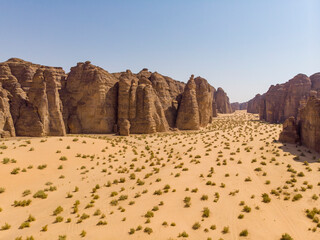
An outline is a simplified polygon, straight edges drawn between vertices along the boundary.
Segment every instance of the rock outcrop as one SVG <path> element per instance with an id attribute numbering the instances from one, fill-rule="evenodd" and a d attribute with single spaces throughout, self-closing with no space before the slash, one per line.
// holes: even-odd
<path id="1" fill-rule="evenodd" d="M 152 133 L 178 129 L 189 130 L 198 129 L 205 126 L 212 121 L 212 117 L 217 117 L 217 111 L 224 113 L 231 112 L 229 99 L 222 89 L 215 90 L 204 78 L 199 77 L 195 79 L 191 78 L 187 85 L 164 75 L 144 69 L 135 75 L 129 71 L 117 73 L 110 73 L 99 67 L 92 65 L 89 61 L 79 63 L 66 74 L 61 67 L 49 67 L 29 62 L 17 58 L 13 58 L 0 64 L 0 136 L 62 136 L 68 133 L 76 134 L 89 133 L 93 134 L 116 133 L 127 136 L 131 133 Z"/>
<path id="2" fill-rule="evenodd" d="M 213 112 L 213 107 L 212 109 L 213 103 L 213 94 L 212 89 L 209 83 L 208 83 L 206 79 L 199 77 L 198 77 L 194 79 L 194 80 L 196 87 L 196 97 L 198 105 L 200 127 L 204 127 L 208 125 L 207 124 L 212 122 Z"/>
<path id="3" fill-rule="evenodd" d="M 283 84 L 278 84 L 275 86 L 272 85 L 269 89 L 267 93 L 264 94 L 263 98 L 260 102 L 260 110 L 259 108 L 260 115 L 260 119 L 272 123 L 279 123 L 283 122 L 288 118 L 292 116 L 297 117 L 299 108 L 301 104 L 301 101 L 306 101 L 310 94 L 312 84 L 310 78 L 303 74 L 297 74 L 294 78 Z"/>
<path id="4" fill-rule="evenodd" d="M 295 120 L 295 117 L 291 117 L 286 120 L 283 126 L 283 130 L 280 135 L 279 139 L 281 142 L 294 143 L 299 142 L 303 145 L 320 153 L 320 99 L 314 96 L 310 96 L 305 106 L 300 109 L 297 120 Z"/>
<path id="5" fill-rule="evenodd" d="M 263 96 L 259 94 L 258 93 L 255 97 L 247 102 L 247 112 L 249 113 L 258 114 L 259 112 L 260 103 L 263 97 Z"/>
<path id="6" fill-rule="evenodd" d="M 77 66 L 71 68 L 71 70 L 66 80 L 63 84 L 63 88 L 61 92 L 61 96 L 64 108 L 63 114 L 67 132 L 78 134 L 79 133 L 112 133 L 114 126 L 117 122 L 118 80 L 116 77 L 99 67 L 93 65 L 88 61 L 84 63 L 78 63 Z"/>
<path id="7" fill-rule="evenodd" d="M 238 110 L 240 110 L 240 103 L 238 102 L 234 102 L 230 104 L 231 106 L 232 112 L 234 112 Z"/>
<path id="8" fill-rule="evenodd" d="M 152 73 L 147 70 L 148 69 L 144 69 L 136 75 L 140 80 L 143 76 L 147 78 L 152 82 L 152 86 L 160 101 L 168 123 L 171 128 L 174 128 L 176 124 L 176 120 L 177 116 L 178 106 L 181 100 L 181 95 L 183 92 L 185 85 L 186 84 L 175 80 L 169 77 L 164 76 L 156 72 Z"/>
<path id="9" fill-rule="evenodd" d="M 127 135 L 130 133 L 138 133 L 142 134 L 169 131 L 169 126 L 160 101 L 154 89 L 150 80 L 145 76 L 141 76 L 139 80 L 138 78 L 128 70 L 126 72 L 121 74 L 119 84 L 118 107 L 118 121 L 119 133 L 122 135 Z"/>
<path id="10" fill-rule="evenodd" d="M 2 88 L 2 84 L 0 84 L 0 136 L 3 137 L 12 137 L 16 136 L 15 131 L 15 130 L 12 118 L 10 111 L 10 108 L 8 95 L 8 91 Z"/>
<path id="11" fill-rule="evenodd" d="M 293 144 L 299 142 L 298 124 L 297 123 L 295 117 L 291 117 L 287 119 L 286 119 L 283 125 L 283 131 L 280 133 L 279 140 L 280 141 L 282 142 L 293 143 Z"/>
<path id="12" fill-rule="evenodd" d="M 232 109 L 230 104 L 229 99 L 227 95 L 222 88 L 218 88 L 214 95 L 217 109 L 218 114 L 219 113 L 232 113 Z"/>
<path id="13" fill-rule="evenodd" d="M 20 59 L 14 58 L 0 64 L 0 81 L 2 84 L 3 89 L 7 91 L 10 104 L 9 108 L 14 126 L 14 131 L 10 131 L 11 133 L 15 132 L 17 136 L 36 136 L 59 135 L 65 135 L 65 128 L 61 113 L 62 106 L 59 94 L 59 90 L 61 85 L 61 80 L 66 76 L 62 68 L 56 67 L 48 67 L 24 61 Z"/>
<path id="14" fill-rule="evenodd" d="M 200 127 L 200 122 L 199 109 L 197 100 L 196 87 L 196 86 L 193 74 L 189 80 L 186 86 L 182 95 L 181 103 L 179 107 L 178 112 L 176 123 L 177 128 L 183 130 L 198 130 Z"/>
<path id="15" fill-rule="evenodd" d="M 298 119 L 299 123 L 298 122 L 300 138 L 300 142 L 307 147 L 317 151 L 318 152 L 320 152 L 320 99 L 313 96 L 311 96 L 308 100 L 306 106 L 301 109 L 299 113 Z"/>

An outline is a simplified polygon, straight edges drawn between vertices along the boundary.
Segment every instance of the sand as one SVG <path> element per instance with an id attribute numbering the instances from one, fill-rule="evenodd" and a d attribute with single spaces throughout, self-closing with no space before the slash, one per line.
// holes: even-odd
<path id="1" fill-rule="evenodd" d="M 307 217 L 306 210 L 319 207 L 320 180 L 318 154 L 303 147 L 277 142 L 282 126 L 260 122 L 257 115 L 247 114 L 244 110 L 232 114 L 219 115 L 210 126 L 202 130 L 122 137 L 110 135 L 83 135 L 60 137 L 7 139 L 1 142 L 0 169 L 0 229 L 0 239 L 26 239 L 31 236 L 35 239 L 113 239 L 269 239 L 279 240 L 286 233 L 296 240 L 305 240 L 320 239 L 320 231 L 317 227 L 317 213 L 313 220 Z M 46 198 L 35 198 L 35 193 L 42 189 Z M 28 206 L 13 206 L 14 202 L 21 205 L 23 200 L 31 200 Z M 203 217 L 203 208 L 209 208 L 209 217 Z M 270 202 L 262 202 L 264 192 L 268 195 Z M 295 195 L 301 194 L 302 198 L 293 201 Z M 243 230 L 247 230 L 247 236 L 239 236 Z M 184 203 L 185 197 L 190 197 L 190 202 Z M 76 209 L 73 205 L 78 201 Z M 9 229 L 5 229 L 6 222 Z"/>

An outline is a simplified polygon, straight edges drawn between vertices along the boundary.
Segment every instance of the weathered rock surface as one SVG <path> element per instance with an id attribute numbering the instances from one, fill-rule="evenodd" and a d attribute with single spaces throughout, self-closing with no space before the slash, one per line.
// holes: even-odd
<path id="1" fill-rule="evenodd" d="M 177 116 L 178 106 L 181 100 L 181 95 L 183 92 L 185 85 L 186 84 L 175 80 L 169 77 L 164 76 L 156 72 L 152 73 L 145 69 L 138 73 L 137 75 L 140 80 L 142 76 L 147 78 L 151 81 L 153 89 L 154 89 L 160 101 L 168 123 L 171 128 L 174 128 L 175 126 Z"/>
<path id="2" fill-rule="evenodd" d="M 141 76 L 139 80 L 138 78 L 128 70 L 126 72 L 121 74 L 119 84 L 118 109 L 118 119 L 119 133 L 122 135 L 128 135 L 128 127 L 130 133 L 151 133 L 168 131 L 169 127 L 160 101 L 154 89 L 150 80 L 145 76 Z"/>
<path id="3" fill-rule="evenodd" d="M 196 97 L 198 105 L 199 117 L 200 127 L 204 127 L 208 125 L 207 124 L 212 122 L 213 112 L 213 107 L 212 109 L 213 103 L 213 94 L 212 89 L 210 85 L 205 78 L 198 77 L 194 79 L 194 80 L 196 87 Z"/>
<path id="4" fill-rule="evenodd" d="M 297 123 L 295 119 L 295 117 L 288 117 L 290 118 L 286 119 L 283 125 L 283 130 L 280 135 L 279 140 L 280 141 L 282 142 L 293 143 L 293 144 L 299 142 L 298 124 Z"/>
<path id="5" fill-rule="evenodd" d="M 10 108 L 8 96 L 8 91 L 2 88 L 2 84 L 0 84 L 0 136 L 3 137 L 12 137 L 16 136 L 13 122 L 10 111 Z"/>
<path id="6" fill-rule="evenodd" d="M 71 70 L 66 80 L 63 84 L 63 88 L 61 92 L 61 96 L 64 108 L 63 114 L 66 125 L 67 132 L 74 133 L 109 133 L 113 132 L 113 128 L 117 121 L 117 117 L 118 85 L 117 86 L 118 79 L 114 76 L 101 68 L 93 65 L 88 61 L 84 63 L 78 63 L 77 66 L 71 68 Z"/>
<path id="7" fill-rule="evenodd" d="M 217 112 L 220 113 L 232 113 L 232 109 L 230 104 L 229 99 L 227 95 L 222 88 L 218 88 L 214 96 L 215 96 L 215 100 L 217 108 Z"/>
<path id="8" fill-rule="evenodd" d="M 200 122 L 199 109 L 197 99 L 196 86 L 193 74 L 189 80 L 186 86 L 182 95 L 181 103 L 179 107 L 176 124 L 178 129 L 185 130 L 198 130 L 200 127 Z"/>
<path id="9" fill-rule="evenodd" d="M 299 113 L 299 117 L 298 119 L 299 123 L 299 127 L 300 139 L 301 143 L 309 148 L 316 150 L 318 152 L 320 152 L 320 99 L 312 96 L 308 100 L 306 106 L 301 109 Z"/>
<path id="10" fill-rule="evenodd" d="M 84 63 L 79 63 L 71 69 L 69 74 L 65 74 L 62 68 L 56 67 L 49 67 L 29 62 L 17 58 L 13 58 L 0 64 L 0 136 L 59 136 L 68 133 L 78 134 L 83 133 L 108 133 L 117 132 L 122 135 L 128 135 L 132 133 L 150 133 L 181 129 L 198 129 L 205 126 L 212 121 L 212 117 L 216 117 L 219 108 L 221 113 L 231 113 L 230 101 L 222 89 L 215 90 L 205 79 L 198 77 L 189 81 L 188 85 L 156 72 L 149 72 L 147 68 L 134 75 L 129 71 L 121 73 L 110 73 L 99 67 L 93 65 L 88 61 Z"/>
<path id="11" fill-rule="evenodd" d="M 230 104 L 231 106 L 232 112 L 234 112 L 238 110 L 240 110 L 240 103 L 238 102 L 234 102 Z"/>
<path id="12" fill-rule="evenodd" d="M 275 86 L 272 85 L 269 89 L 267 93 L 265 93 L 261 102 L 259 111 L 260 113 L 260 119 L 272 123 L 279 123 L 284 122 L 284 120 L 292 116 L 297 117 L 299 108 L 302 101 L 306 101 L 310 94 L 312 84 L 310 78 L 303 74 L 297 74 L 294 78 L 283 84 L 278 84 Z"/>
<path id="13" fill-rule="evenodd" d="M 14 58 L 0 64 L 0 81 L 4 89 L 9 93 L 8 96 L 10 104 L 10 111 L 16 134 L 19 136 L 35 136 L 58 135 L 65 135 L 65 130 L 64 123 L 62 119 L 61 110 L 62 107 L 59 92 L 61 79 L 65 77 L 64 71 L 60 68 L 48 67 L 24 61 L 20 59 Z"/>
<path id="14" fill-rule="evenodd" d="M 286 120 L 283 126 L 283 130 L 280 135 L 279 140 L 282 142 L 294 143 L 299 142 L 303 145 L 320 153 L 320 99 L 314 96 L 310 96 L 305 106 L 300 109 L 297 122 L 294 117 L 291 117 Z"/>
<path id="15" fill-rule="evenodd" d="M 247 102 L 247 112 L 249 113 L 258 114 L 259 112 L 260 103 L 263 97 L 263 96 L 259 94 L 258 93 L 255 97 Z"/>

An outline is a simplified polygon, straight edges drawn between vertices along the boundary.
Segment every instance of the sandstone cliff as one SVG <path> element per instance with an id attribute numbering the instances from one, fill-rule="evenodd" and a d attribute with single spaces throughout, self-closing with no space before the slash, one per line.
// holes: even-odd
<path id="1" fill-rule="evenodd" d="M 61 81 L 65 76 L 64 71 L 60 68 L 48 67 L 24 61 L 20 59 L 14 58 L 0 64 L 0 81 L 4 89 L 9 93 L 8 96 L 10 104 L 9 108 L 14 126 L 15 129 L 10 131 L 11 133 L 15 132 L 18 136 L 35 136 L 58 135 L 65 135 L 65 130 L 64 123 L 62 119 L 61 110 L 62 106 L 58 91 L 60 87 Z"/>
<path id="2" fill-rule="evenodd" d="M 248 101 L 247 108 L 247 112 L 249 113 L 258 114 L 259 112 L 260 103 L 263 97 L 262 95 L 258 94 L 254 97 L 254 98 Z"/>
<path id="3" fill-rule="evenodd" d="M 169 126 L 166 119 L 165 114 L 160 101 L 151 83 L 146 76 L 141 76 L 139 80 L 138 78 L 128 70 L 120 75 L 118 102 L 118 126 L 120 135 L 127 135 L 130 133 L 151 133 L 169 131 Z"/>
<path id="4" fill-rule="evenodd" d="M 294 143 L 299 142 L 303 145 L 320 153 L 320 99 L 314 96 L 310 96 L 306 104 L 306 105 L 299 110 L 298 118 L 296 121 L 295 117 L 291 117 L 286 120 L 283 126 L 283 130 L 280 135 L 279 140 L 283 142 Z"/>
<path id="5" fill-rule="evenodd" d="M 260 115 L 260 119 L 272 123 L 279 123 L 284 122 L 284 120 L 292 116 L 297 117 L 299 108 L 302 102 L 306 100 L 310 95 L 310 91 L 312 90 L 312 83 L 309 77 L 303 74 L 297 74 L 294 78 L 283 84 L 278 84 L 275 86 L 272 85 L 269 89 L 263 96 L 262 100 L 260 102 L 260 110 L 259 108 Z M 316 86 L 317 84 L 317 80 L 314 80 Z M 316 77 L 313 78 L 317 79 Z"/>
<path id="6" fill-rule="evenodd" d="M 196 85 L 194 80 L 194 76 L 192 75 L 189 80 L 184 90 L 182 97 L 181 103 L 179 107 L 176 123 L 177 128 L 184 130 L 196 130 L 200 128 L 200 122 L 199 109 L 197 100 L 196 89 Z"/>
<path id="7" fill-rule="evenodd" d="M 49 67 L 29 62 L 17 58 L 13 58 L 0 64 L 0 136 L 62 136 L 68 133 L 78 134 L 83 133 L 110 133 L 117 132 L 124 136 L 133 133 L 151 133 L 167 131 L 174 128 L 187 129 L 198 129 L 207 125 L 216 116 L 218 110 L 222 113 L 230 113 L 231 109 L 228 97 L 222 89 L 215 90 L 204 78 L 199 77 L 192 79 L 186 84 L 155 72 L 149 72 L 147 68 L 135 74 L 128 71 L 121 73 L 110 73 L 99 67 L 93 65 L 89 62 L 79 63 L 66 74 L 61 67 Z"/>
<path id="8" fill-rule="evenodd" d="M 214 95 L 217 109 L 218 114 L 219 113 L 232 113 L 232 109 L 230 104 L 229 99 L 227 95 L 222 88 L 218 88 Z"/>

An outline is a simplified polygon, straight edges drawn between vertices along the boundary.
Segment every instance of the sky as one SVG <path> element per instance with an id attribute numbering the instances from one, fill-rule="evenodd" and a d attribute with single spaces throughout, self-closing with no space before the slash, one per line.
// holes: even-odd
<path id="1" fill-rule="evenodd" d="M 285 82 L 299 73 L 310 75 L 320 71 L 320 1 L 316 0 L 204 0 L 116 0 L 112 1 L 104 0 L 75 0 L 0 0 L 0 62 L 16 57 L 39 64 L 63 67 L 66 72 L 78 62 L 90 61 L 110 72 L 119 72 L 128 69 L 137 72 L 144 68 L 169 76 L 177 80 L 186 82 L 192 74 L 206 78 L 211 85 L 224 88 L 232 102 L 244 102 L 252 98 L 258 93 L 265 93 L 271 85 Z"/>

